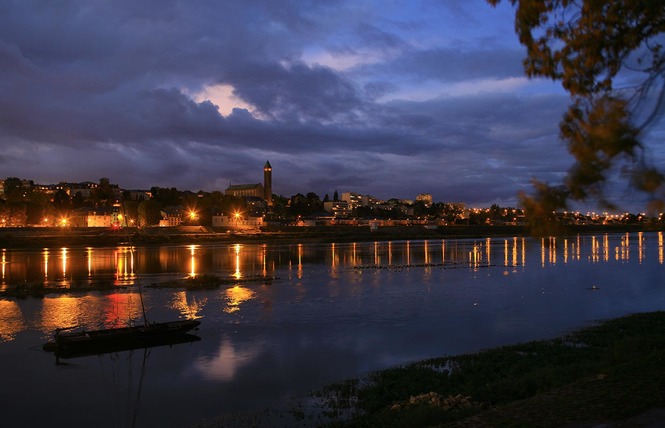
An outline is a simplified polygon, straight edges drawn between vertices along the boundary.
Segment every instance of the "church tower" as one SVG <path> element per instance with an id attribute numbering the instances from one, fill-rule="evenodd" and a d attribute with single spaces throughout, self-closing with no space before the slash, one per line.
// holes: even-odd
<path id="1" fill-rule="evenodd" d="M 272 168 L 270 163 L 267 160 L 264 166 L 264 198 L 269 206 L 272 206 Z"/>

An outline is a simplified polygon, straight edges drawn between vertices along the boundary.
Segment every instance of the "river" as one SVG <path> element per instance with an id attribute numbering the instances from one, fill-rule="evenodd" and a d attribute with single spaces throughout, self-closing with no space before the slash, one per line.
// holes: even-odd
<path id="1" fill-rule="evenodd" d="M 464 353 L 501 345 L 556 336 L 600 320 L 638 312 L 665 310 L 665 264 L 663 232 L 585 235 L 551 238 L 502 238 L 314 244 L 185 245 L 137 248 L 52 248 L 37 250 L 2 249 L 2 290 L 37 282 L 58 291 L 41 298 L 0 298 L 0 365 L 2 426 L 18 427 L 139 426 L 183 427 L 229 413 L 283 406 L 290 398 L 334 382 L 414 360 Z M 40 347 L 57 327 L 79 325 L 95 328 L 141 320 L 139 283 L 150 322 L 192 317 L 202 320 L 198 342 L 57 361 Z M 212 288 L 155 288 L 151 285 L 209 275 L 227 278 L 230 283 Z M 107 288 L 102 291 L 81 291 L 96 284 Z"/>

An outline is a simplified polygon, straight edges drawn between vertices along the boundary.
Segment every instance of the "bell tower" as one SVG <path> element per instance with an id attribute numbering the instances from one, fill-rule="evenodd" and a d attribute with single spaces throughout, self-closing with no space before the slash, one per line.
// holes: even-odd
<path id="1" fill-rule="evenodd" d="M 270 163 L 267 160 L 264 166 L 264 198 L 269 206 L 272 206 L 272 168 Z"/>

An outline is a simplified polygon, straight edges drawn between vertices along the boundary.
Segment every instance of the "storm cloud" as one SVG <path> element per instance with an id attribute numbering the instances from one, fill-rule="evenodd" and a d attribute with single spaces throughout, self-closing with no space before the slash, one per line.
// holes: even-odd
<path id="1" fill-rule="evenodd" d="M 412 199 L 419 193 L 431 193 L 436 201 L 461 201 L 473 205 L 514 204 L 519 190 L 528 190 L 530 179 L 560 179 L 572 162 L 558 138 L 558 123 L 569 99 L 556 83 L 525 79 L 521 63 L 524 53 L 514 34 L 511 7 L 492 8 L 483 1 L 455 2 L 416 1 L 401 5 L 383 2 L 217 1 L 47 1 L 9 0 L 0 2 L 0 175 L 22 177 L 46 184 L 62 181 L 95 181 L 104 176 L 125 188 L 176 187 L 182 190 L 224 190 L 228 183 L 259 182 L 266 159 L 273 165 L 273 191 L 286 196 L 313 191 L 319 194 L 354 191 L 387 199 L 392 197 Z"/>

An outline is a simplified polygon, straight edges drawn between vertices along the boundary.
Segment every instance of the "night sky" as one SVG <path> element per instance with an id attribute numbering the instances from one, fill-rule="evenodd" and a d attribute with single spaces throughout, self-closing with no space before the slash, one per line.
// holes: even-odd
<path id="1" fill-rule="evenodd" d="M 351 191 L 387 199 L 391 197 L 413 199 L 420 193 L 431 193 L 435 201 L 464 202 L 472 206 L 515 205 L 517 192 L 531 190 L 530 179 L 559 182 L 573 161 L 558 137 L 558 123 L 570 100 L 557 82 L 526 79 L 521 62 L 525 53 L 514 32 L 512 7 L 504 4 L 494 9 L 483 0 L 341 1 L 50 1 L 2 0 L 0 10 L 0 176 L 31 179 L 40 184 L 99 180 L 103 176 L 124 188 L 176 187 L 180 190 L 223 190 L 230 184 L 262 182 L 262 168 L 267 159 L 273 166 L 273 192 L 286 196 L 313 191 L 320 195 Z"/>

